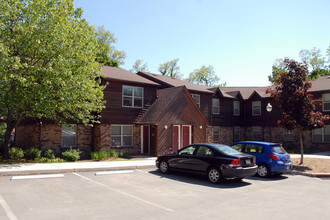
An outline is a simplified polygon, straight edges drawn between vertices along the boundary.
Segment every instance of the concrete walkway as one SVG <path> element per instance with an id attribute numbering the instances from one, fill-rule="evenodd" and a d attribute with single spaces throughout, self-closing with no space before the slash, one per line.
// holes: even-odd
<path id="1" fill-rule="evenodd" d="M 99 171 L 125 170 L 130 169 L 156 168 L 155 163 L 156 157 L 137 156 L 131 160 L 120 161 L 94 162 L 85 162 L 63 163 L 37 163 L 15 164 L 0 164 L 0 176 L 30 175 L 33 174 L 50 174 L 59 173 L 76 172 Z M 311 155 L 305 154 L 303 158 L 309 158 L 330 159 L 330 156 L 318 155 Z M 300 154 L 291 154 L 290 156 L 293 160 L 293 158 L 300 158 Z M 330 174 L 326 174 L 322 176 L 330 177 Z M 300 174 L 295 172 L 294 174 Z M 308 174 L 310 176 L 314 175 Z"/>

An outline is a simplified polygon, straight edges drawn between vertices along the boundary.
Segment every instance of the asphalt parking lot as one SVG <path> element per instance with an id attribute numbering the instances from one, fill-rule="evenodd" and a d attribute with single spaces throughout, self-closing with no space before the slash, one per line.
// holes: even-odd
<path id="1" fill-rule="evenodd" d="M 101 173 L 92 172 L 66 173 L 53 178 L 17 179 L 8 176 L 0 178 L 0 219 L 133 219 L 258 219 L 329 219 L 330 213 L 330 181 L 326 179 L 320 179 L 297 175 L 287 175 L 265 179 L 254 177 L 245 179 L 241 182 L 230 180 L 222 184 L 214 185 L 210 183 L 203 177 L 173 173 L 165 175 L 160 173 L 155 169 L 144 169 L 142 170 L 130 170 L 125 173 L 115 173 L 111 172 Z"/>

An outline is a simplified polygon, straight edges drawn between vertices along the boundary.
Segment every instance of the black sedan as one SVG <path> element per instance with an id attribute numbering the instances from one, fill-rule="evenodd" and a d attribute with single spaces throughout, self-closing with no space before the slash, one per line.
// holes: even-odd
<path id="1" fill-rule="evenodd" d="M 255 175 L 257 171 L 257 167 L 255 163 L 255 157 L 250 155 L 245 154 L 235 150 L 229 146 L 217 144 L 191 144 L 171 154 L 168 154 L 158 157 L 156 161 L 156 165 L 160 172 L 165 173 L 169 172 L 171 170 L 206 174 L 211 183 L 218 183 L 227 178 L 243 179 L 243 178 Z"/>

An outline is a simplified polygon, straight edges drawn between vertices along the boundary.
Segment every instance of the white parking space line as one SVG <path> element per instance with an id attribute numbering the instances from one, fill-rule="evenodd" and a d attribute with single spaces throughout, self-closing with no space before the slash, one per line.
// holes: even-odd
<path id="1" fill-rule="evenodd" d="M 14 176 L 10 179 L 13 180 L 18 180 L 33 179 L 38 179 L 53 178 L 62 178 L 65 176 L 62 174 L 46 174 L 44 175 L 34 175 L 18 176 Z"/>
<path id="2" fill-rule="evenodd" d="M 121 174 L 127 174 L 135 172 L 132 170 L 120 170 L 118 171 L 108 171 L 96 172 L 95 174 L 96 176 L 101 175 L 106 175 Z"/>
<path id="3" fill-rule="evenodd" d="M 0 204 L 4 210 L 7 216 L 10 220 L 17 220 L 17 218 L 12 211 L 5 200 L 4 199 L 0 193 Z"/>
<path id="4" fill-rule="evenodd" d="M 141 202 L 143 202 L 149 205 L 151 205 L 164 210 L 171 212 L 175 211 L 174 210 L 167 208 L 163 206 L 161 206 L 157 204 L 143 199 L 130 194 L 124 192 L 114 188 L 112 188 L 108 186 L 96 181 L 86 177 L 77 173 L 73 173 L 73 174 L 91 182 L 98 185 L 108 189 L 112 191 L 116 192 L 131 198 L 137 200 Z"/>

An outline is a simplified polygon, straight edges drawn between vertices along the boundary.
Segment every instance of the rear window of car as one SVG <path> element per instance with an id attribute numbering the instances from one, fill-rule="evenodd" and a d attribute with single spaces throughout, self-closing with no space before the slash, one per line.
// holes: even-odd
<path id="1" fill-rule="evenodd" d="M 273 153 L 282 154 L 286 154 L 287 153 L 284 148 L 280 145 L 274 145 L 276 146 L 271 146 L 271 149 Z"/>
<path id="2" fill-rule="evenodd" d="M 214 145 L 216 149 L 225 154 L 230 155 L 241 155 L 242 153 L 236 150 L 231 147 L 224 145 Z"/>

